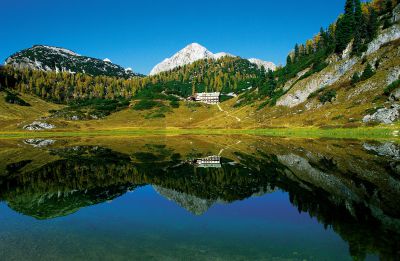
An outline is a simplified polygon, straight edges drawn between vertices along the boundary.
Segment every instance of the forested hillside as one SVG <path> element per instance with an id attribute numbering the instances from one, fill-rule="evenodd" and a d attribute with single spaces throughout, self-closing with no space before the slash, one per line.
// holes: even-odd
<path id="1" fill-rule="evenodd" d="M 398 117 L 397 102 L 400 97 L 399 87 L 400 61 L 399 41 L 400 29 L 399 25 L 400 9 L 398 0 L 375 0 L 365 3 L 358 0 L 346 0 L 343 14 L 333 23 L 326 28 L 321 28 L 315 36 L 301 44 L 295 44 L 293 50 L 288 54 L 286 65 L 278 67 L 275 71 L 268 70 L 240 57 L 224 56 L 218 58 L 198 60 L 186 65 L 146 77 L 136 76 L 124 77 L 55 70 L 40 70 L 19 66 L 13 62 L 0 68 L 0 90 L 7 92 L 4 96 L 8 103 L 24 105 L 23 99 L 19 98 L 19 93 L 33 95 L 49 102 L 70 105 L 70 109 L 64 109 L 62 113 L 53 112 L 53 116 L 61 115 L 68 119 L 97 119 L 125 109 L 130 106 L 137 111 L 150 111 L 144 115 L 146 120 L 166 117 L 182 104 L 183 100 L 197 92 L 210 92 L 217 91 L 223 93 L 222 102 L 233 99 L 225 103 L 231 112 L 227 119 L 232 120 L 234 125 L 240 124 L 244 125 L 256 122 L 259 126 L 284 125 L 289 121 L 302 125 L 325 125 L 329 122 L 358 126 L 363 123 L 363 117 L 368 115 L 375 120 L 374 113 L 381 111 L 389 115 L 377 122 L 392 122 Z M 197 111 L 191 106 L 187 105 L 188 115 Z M 239 118 L 249 119 L 247 123 Z M 225 117 L 227 112 L 220 109 Z M 338 114 L 329 118 L 330 113 Z M 235 113 L 241 117 L 231 116 Z"/>

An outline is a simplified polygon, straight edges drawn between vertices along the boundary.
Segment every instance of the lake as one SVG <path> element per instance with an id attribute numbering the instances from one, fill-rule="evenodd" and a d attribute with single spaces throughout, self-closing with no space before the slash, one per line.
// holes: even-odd
<path id="1" fill-rule="evenodd" d="M 0 260 L 400 260 L 400 146 L 398 141 L 373 141 L 318 139 L 292 139 L 245 135 L 182 135 L 170 136 L 95 137 L 50 139 L 0 139 Z"/>

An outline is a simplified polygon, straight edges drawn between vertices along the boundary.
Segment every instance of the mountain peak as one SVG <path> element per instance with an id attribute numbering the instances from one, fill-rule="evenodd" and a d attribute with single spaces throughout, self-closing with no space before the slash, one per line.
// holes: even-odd
<path id="1" fill-rule="evenodd" d="M 198 43 L 192 43 L 188 45 L 183 49 L 188 48 L 193 48 L 202 49 L 206 49 L 206 48 Z"/>
<path id="2" fill-rule="evenodd" d="M 154 75 L 162 72 L 171 70 L 177 67 L 182 66 L 193 63 L 198 60 L 207 59 L 211 59 L 215 56 L 203 46 L 197 43 L 193 43 L 188 45 L 178 52 L 171 57 L 166 59 L 154 67 L 150 73 L 150 75 Z"/>
<path id="3" fill-rule="evenodd" d="M 75 56 L 80 56 L 80 55 L 68 49 L 63 48 L 59 47 L 50 46 L 46 45 L 35 45 L 30 49 L 35 50 L 46 50 L 50 51 L 54 53 L 65 54 Z"/>
<path id="4" fill-rule="evenodd" d="M 226 56 L 233 57 L 237 56 L 228 53 L 222 52 L 214 54 L 207 49 L 203 46 L 197 43 L 191 43 L 169 58 L 164 59 L 161 63 L 158 64 L 151 70 L 150 75 L 154 75 L 158 74 L 162 72 L 169 71 L 181 66 L 187 65 L 199 60 L 208 59 L 213 59 L 217 60 Z M 250 62 L 256 65 L 260 68 L 264 66 L 266 70 L 270 69 L 275 71 L 276 67 L 272 62 L 267 62 L 254 58 L 249 60 Z"/>
<path id="5" fill-rule="evenodd" d="M 19 51 L 6 59 L 5 64 L 21 69 L 26 68 L 34 70 L 62 72 L 77 73 L 85 73 L 96 76 L 101 75 L 127 78 L 137 76 L 139 76 L 131 71 L 127 71 L 122 67 L 113 63 L 108 59 L 100 60 L 100 59 L 82 56 L 70 50 L 63 48 L 44 45 L 34 45 L 33 47 Z"/>
<path id="6" fill-rule="evenodd" d="M 262 59 L 254 58 L 249 58 L 248 61 L 258 66 L 258 68 L 264 67 L 264 68 L 266 71 L 271 70 L 273 71 L 276 70 L 276 65 L 274 63 L 266 61 L 260 60 Z"/>

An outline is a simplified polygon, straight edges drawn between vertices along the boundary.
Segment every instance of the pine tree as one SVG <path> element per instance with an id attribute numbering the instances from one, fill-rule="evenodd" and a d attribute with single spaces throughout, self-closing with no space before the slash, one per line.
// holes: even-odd
<path id="1" fill-rule="evenodd" d="M 391 13 L 393 9 L 393 4 L 392 0 L 386 0 L 385 7 L 385 13 Z"/>
<path id="2" fill-rule="evenodd" d="M 299 59 L 300 53 L 299 49 L 299 45 L 297 44 L 295 45 L 294 58 L 294 62 L 297 62 Z"/>
<path id="3" fill-rule="evenodd" d="M 337 21 L 336 38 L 336 52 L 339 53 L 343 52 L 345 50 L 352 39 L 354 35 L 354 27 L 355 23 L 354 12 L 354 0 L 346 0 L 345 8 L 345 12 L 343 16 L 339 18 L 338 23 Z"/>
<path id="4" fill-rule="evenodd" d="M 355 72 L 352 77 L 351 81 L 351 85 L 353 86 L 360 81 L 360 78 L 359 73 Z"/>
<path id="5" fill-rule="evenodd" d="M 354 12 L 355 25 L 354 40 L 353 45 L 352 54 L 356 55 L 360 55 L 362 52 L 364 48 L 363 46 L 363 42 L 367 35 L 366 30 L 366 24 L 364 16 L 362 12 L 361 1 L 359 0 L 355 0 L 355 14 Z"/>
<path id="6" fill-rule="evenodd" d="M 369 42 L 373 40 L 376 36 L 378 29 L 379 26 L 378 21 L 378 16 L 374 8 L 370 7 L 369 10 L 369 16 L 366 30 L 367 36 L 367 42 Z"/>
<path id="7" fill-rule="evenodd" d="M 320 30 L 320 40 L 317 47 L 319 49 L 325 48 L 326 47 L 329 40 L 328 37 L 327 32 L 325 32 L 324 28 L 321 27 Z"/>
<path id="8" fill-rule="evenodd" d="M 368 63 L 365 68 L 360 78 L 360 80 L 364 81 L 365 80 L 369 79 L 370 78 L 374 75 L 374 72 L 372 67 L 370 63 Z"/>
<path id="9" fill-rule="evenodd" d="M 292 59 L 290 55 L 288 55 L 286 61 L 287 66 L 291 65 L 292 63 Z"/>

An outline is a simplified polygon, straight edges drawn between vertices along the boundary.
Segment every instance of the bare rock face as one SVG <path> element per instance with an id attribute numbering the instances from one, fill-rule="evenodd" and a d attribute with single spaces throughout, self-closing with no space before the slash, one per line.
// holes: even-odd
<path id="1" fill-rule="evenodd" d="M 400 89 L 397 89 L 393 91 L 390 95 L 389 100 L 392 101 L 400 101 Z"/>
<path id="2" fill-rule="evenodd" d="M 391 70 L 387 77 L 387 85 L 393 84 L 392 83 L 400 78 L 400 67 L 396 67 L 392 69 Z"/>
<path id="3" fill-rule="evenodd" d="M 31 131 L 45 130 L 54 129 L 55 127 L 54 125 L 44 122 L 35 121 L 28 125 L 25 125 L 23 128 L 23 129 Z"/>
<path id="4" fill-rule="evenodd" d="M 177 204 L 193 214 L 199 216 L 205 213 L 215 202 L 206 199 L 202 199 L 195 196 L 190 195 L 170 189 L 165 188 L 158 186 L 153 186 L 155 190 L 156 191 L 161 195 L 172 201 L 176 202 Z"/>
<path id="5" fill-rule="evenodd" d="M 253 64 L 257 65 L 257 66 L 260 70 L 263 66 L 266 71 L 270 70 L 274 71 L 276 70 L 276 66 L 275 64 L 271 62 L 265 61 L 255 58 L 251 58 L 247 60 Z"/>
<path id="6" fill-rule="evenodd" d="M 373 53 L 378 50 L 381 46 L 387 43 L 395 40 L 399 38 L 400 38 L 400 25 L 398 24 L 397 24 L 389 28 L 384 31 L 375 39 L 368 45 L 368 49 L 366 53 L 368 55 L 372 54 Z"/>
<path id="7" fill-rule="evenodd" d="M 341 194 L 346 196 L 342 197 L 352 201 L 358 202 L 361 199 L 345 184 L 338 178 L 332 175 L 330 175 L 312 166 L 307 159 L 294 154 L 289 154 L 287 155 L 277 155 L 279 161 L 290 169 L 290 171 L 296 175 L 297 177 L 301 177 L 305 180 L 334 194 Z"/>
<path id="8" fill-rule="evenodd" d="M 400 4 L 396 6 L 393 11 L 393 21 L 394 23 L 400 21 Z"/>
<path id="9" fill-rule="evenodd" d="M 400 160 L 400 149 L 399 145 L 396 144 L 391 142 L 386 142 L 386 143 L 375 145 L 367 143 L 363 144 L 363 146 L 366 150 L 375 152 L 376 153 L 381 156 L 384 156 L 392 158 L 396 160 Z"/>
<path id="10" fill-rule="evenodd" d="M 286 82 L 283 88 L 283 89 L 285 92 L 289 90 L 295 82 L 307 73 L 310 69 L 311 68 L 308 68 L 304 70 L 299 72 L 300 73 L 297 73 L 296 77 Z"/>
<path id="11" fill-rule="evenodd" d="M 46 147 L 51 145 L 55 143 L 55 140 L 49 139 L 28 139 L 22 142 L 25 144 L 30 145 L 36 148 Z"/>
<path id="12" fill-rule="evenodd" d="M 397 120 L 400 116 L 400 105 L 398 104 L 392 104 L 390 108 L 385 108 L 379 109 L 374 113 L 370 115 L 366 115 L 363 119 L 363 123 L 374 122 L 382 123 L 386 124 L 390 124 Z"/>
<path id="13" fill-rule="evenodd" d="M 353 43 L 352 42 L 348 44 L 346 48 L 343 52 L 342 55 L 342 59 L 346 59 L 350 58 L 353 46 Z"/>
<path id="14" fill-rule="evenodd" d="M 324 70 L 312 77 L 299 82 L 295 86 L 302 87 L 285 95 L 280 99 L 278 100 L 277 105 L 290 107 L 294 107 L 306 101 L 309 95 L 314 92 L 328 85 L 330 85 L 336 82 L 356 64 L 357 60 L 356 57 L 352 59 L 346 60 L 339 64 L 335 65 L 332 67 Z M 329 69 L 329 72 L 326 71 Z"/>

